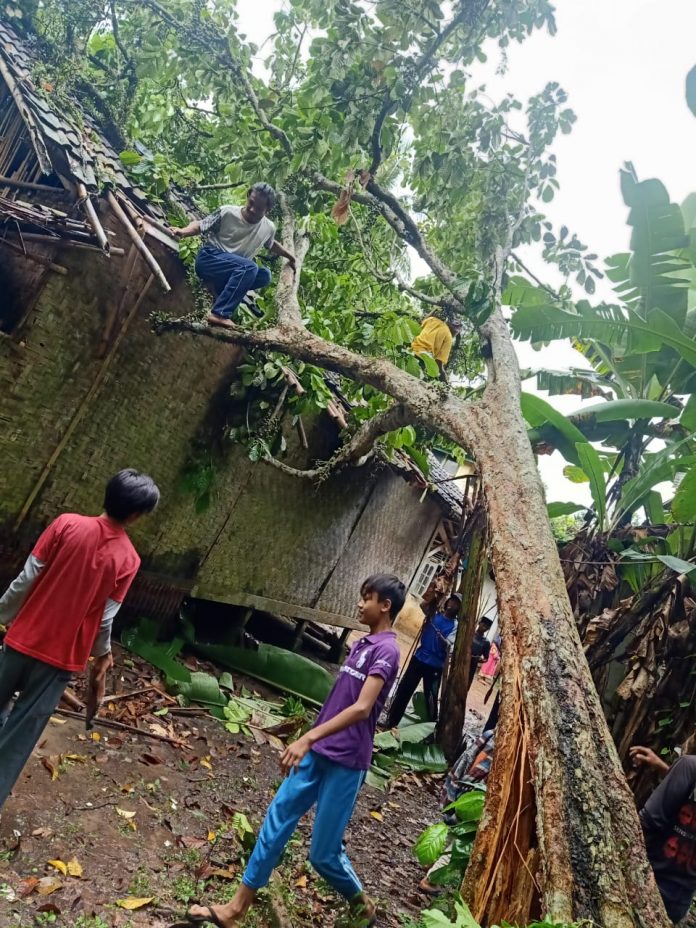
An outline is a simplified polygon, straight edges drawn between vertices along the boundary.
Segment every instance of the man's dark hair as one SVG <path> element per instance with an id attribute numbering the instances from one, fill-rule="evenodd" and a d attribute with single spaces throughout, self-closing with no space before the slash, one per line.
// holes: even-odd
<path id="1" fill-rule="evenodd" d="M 152 478 L 129 467 L 120 471 L 109 480 L 106 487 L 104 501 L 104 509 L 108 516 L 116 521 L 123 522 L 132 515 L 148 513 L 155 509 L 160 499 L 160 491 Z"/>
<path id="2" fill-rule="evenodd" d="M 491 628 L 493 624 L 493 620 L 489 617 L 485 616 L 480 619 L 478 624 L 483 626 L 487 630 Z"/>
<path id="3" fill-rule="evenodd" d="M 445 606 L 446 605 L 453 600 L 457 602 L 457 604 L 461 606 L 462 600 L 462 596 L 457 593 L 451 593 L 447 598 L 445 602 Z"/>
<path id="4" fill-rule="evenodd" d="M 390 600 L 390 617 L 393 622 L 403 607 L 406 597 L 406 587 L 395 575 L 385 574 L 376 574 L 366 578 L 361 587 L 361 595 L 375 593 L 380 602 Z"/>
<path id="5" fill-rule="evenodd" d="M 254 192 L 265 197 L 267 202 L 267 211 L 271 212 L 274 208 L 276 203 L 276 193 L 273 187 L 269 184 L 265 182 L 257 182 L 252 185 L 247 192 L 247 196 Z"/>

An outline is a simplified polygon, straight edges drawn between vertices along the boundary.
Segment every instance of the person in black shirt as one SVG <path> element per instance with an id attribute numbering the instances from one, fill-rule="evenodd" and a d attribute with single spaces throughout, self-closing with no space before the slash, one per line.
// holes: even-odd
<path id="1" fill-rule="evenodd" d="M 686 916 L 696 891 L 696 756 L 688 755 L 680 758 L 668 771 L 664 779 L 647 800 L 640 814 L 648 858 L 669 917 L 675 924 Z M 668 766 L 648 749 L 634 746 L 630 753 L 634 762 L 650 764 L 661 772 Z"/>
<path id="2" fill-rule="evenodd" d="M 491 647 L 490 643 L 486 637 L 486 634 L 490 629 L 493 623 L 491 619 L 487 617 L 483 617 L 480 621 L 476 629 L 472 643 L 469 682 L 469 688 L 474 680 L 478 666 L 487 660 L 489 656 Z"/>

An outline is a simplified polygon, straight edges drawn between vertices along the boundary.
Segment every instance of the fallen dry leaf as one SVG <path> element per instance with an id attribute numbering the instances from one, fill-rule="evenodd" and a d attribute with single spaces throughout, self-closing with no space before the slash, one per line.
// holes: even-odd
<path id="1" fill-rule="evenodd" d="M 73 876 L 71 877 L 81 878 L 83 874 L 83 869 L 81 865 L 75 856 L 67 863 L 67 869 L 68 875 Z"/>
<path id="2" fill-rule="evenodd" d="M 41 827 L 36 829 L 32 833 L 32 837 L 47 838 L 53 836 L 53 830 L 49 827 Z"/>
<path id="3" fill-rule="evenodd" d="M 125 819 L 129 820 L 134 818 L 137 812 L 122 809 L 116 806 L 116 811 L 119 816 Z"/>
<path id="4" fill-rule="evenodd" d="M 49 719 L 51 723 L 58 725 L 65 725 L 67 720 L 63 719 L 53 716 L 52 715 Z"/>
<path id="5" fill-rule="evenodd" d="M 101 736 L 99 732 L 95 731 L 91 733 L 91 740 L 98 742 L 101 740 Z"/>
<path id="6" fill-rule="evenodd" d="M 41 762 L 44 767 L 49 773 L 52 781 L 58 780 L 59 772 L 58 768 L 59 764 L 59 760 L 58 756 L 52 756 L 50 757 L 42 757 Z"/>
<path id="7" fill-rule="evenodd" d="M 296 880 L 294 885 L 299 888 L 303 889 L 307 887 L 308 880 L 306 875 L 302 875 Z"/>
<path id="8" fill-rule="evenodd" d="M 130 897 L 116 901 L 116 905 L 127 910 L 135 910 L 143 907 L 152 902 L 154 897 Z"/>
<path id="9" fill-rule="evenodd" d="M 380 822 L 384 821 L 383 820 L 383 816 L 380 812 L 376 811 L 370 811 L 370 816 L 374 819 Z"/>
<path id="10" fill-rule="evenodd" d="M 35 877 L 29 877 L 21 881 L 19 889 L 19 894 L 21 897 L 25 897 L 31 894 L 37 886 L 39 882 L 39 878 Z"/>
<path id="11" fill-rule="evenodd" d="M 209 830 L 208 833 L 207 838 L 208 842 L 212 843 L 215 842 L 217 835 L 216 837 L 216 832 Z"/>
<path id="12" fill-rule="evenodd" d="M 236 874 L 230 869 L 216 868 L 212 868 L 208 875 L 211 876 L 215 876 L 219 877 L 223 879 L 232 880 L 236 878 Z"/>
<path id="13" fill-rule="evenodd" d="M 212 771 L 212 765 L 211 765 L 209 757 L 203 757 L 205 758 L 201 758 L 199 762 L 200 766 L 204 767 L 207 769 Z"/>
<path id="14" fill-rule="evenodd" d="M 67 875 L 68 871 L 67 865 L 61 860 L 56 859 L 54 860 L 49 860 L 48 865 L 59 871 L 64 875 Z"/>
<path id="15" fill-rule="evenodd" d="M 63 888 L 63 884 L 61 880 L 54 876 L 47 876 L 40 879 L 37 884 L 36 890 L 39 895 L 49 895 Z"/>

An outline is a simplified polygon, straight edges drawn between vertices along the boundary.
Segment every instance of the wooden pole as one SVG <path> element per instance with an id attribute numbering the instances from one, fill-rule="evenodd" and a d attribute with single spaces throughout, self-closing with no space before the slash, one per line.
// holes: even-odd
<path id="1" fill-rule="evenodd" d="M 156 260 L 139 235 L 111 190 L 107 191 L 107 198 L 118 219 L 120 220 L 129 236 L 159 282 L 164 292 L 169 292 L 171 288 L 164 274 Z"/>
<path id="2" fill-rule="evenodd" d="M 110 244 L 106 234 L 96 212 L 95 208 L 83 183 L 77 182 L 77 188 L 78 194 L 83 204 L 89 222 L 103 252 L 108 256 L 110 252 Z"/>
<path id="3" fill-rule="evenodd" d="M 35 241 L 54 245 L 58 247 L 72 247 L 84 250 L 96 251 L 101 253 L 102 249 L 88 242 L 78 241 L 69 237 L 26 232 L 22 231 L 21 238 L 28 241 Z M 110 256 L 123 256 L 126 250 L 120 247 L 110 246 Z M 20 234 L 14 229 L 11 228 L 7 230 L 8 234 L 16 235 Z"/>
<path id="4" fill-rule="evenodd" d="M 62 187 L 58 187 L 54 186 L 18 180 L 0 174 L 0 187 L 4 186 L 17 189 L 56 194 L 65 194 L 66 190 Z"/>

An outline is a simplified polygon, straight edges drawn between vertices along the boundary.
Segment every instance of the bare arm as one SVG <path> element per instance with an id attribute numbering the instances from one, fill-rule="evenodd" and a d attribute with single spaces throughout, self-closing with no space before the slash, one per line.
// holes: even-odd
<path id="1" fill-rule="evenodd" d="M 293 768 L 297 768 L 303 758 L 316 743 L 324 738 L 337 733 L 355 724 L 368 718 L 385 682 L 380 676 L 372 675 L 367 678 L 355 703 L 320 725 L 312 729 L 292 744 L 287 747 L 281 758 L 281 768 L 284 774 L 289 773 Z"/>
<path id="2" fill-rule="evenodd" d="M 13 621 L 29 594 L 45 564 L 33 555 L 29 555 L 20 574 L 13 581 L 0 599 L 0 623 L 8 626 Z"/>
<path id="3" fill-rule="evenodd" d="M 183 238 L 196 236 L 201 234 L 201 228 L 200 221 L 194 220 L 184 227 L 170 227 L 171 233 L 177 238 Z"/>
<path id="4" fill-rule="evenodd" d="M 296 267 L 296 260 L 293 254 L 283 247 L 281 243 L 274 239 L 274 240 L 269 250 L 274 254 L 286 258 L 294 271 Z"/>

